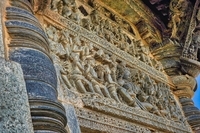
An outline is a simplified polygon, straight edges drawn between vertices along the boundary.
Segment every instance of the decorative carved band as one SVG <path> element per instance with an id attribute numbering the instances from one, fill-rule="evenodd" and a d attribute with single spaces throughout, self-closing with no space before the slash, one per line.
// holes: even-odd
<path id="1" fill-rule="evenodd" d="M 90 129 L 95 130 L 112 133 L 143 133 L 143 132 L 147 133 L 151 133 L 151 130 L 147 128 L 143 127 L 139 125 L 134 124 L 130 122 L 125 121 L 120 119 L 105 115 L 101 113 L 95 112 L 90 110 L 78 108 L 76 108 L 76 112 L 78 116 L 78 120 L 81 127 L 85 128 L 89 128 Z"/>
<path id="2" fill-rule="evenodd" d="M 189 127 L 188 127 L 183 123 L 179 123 L 172 121 L 166 119 L 143 111 L 139 109 L 134 108 L 124 105 L 126 104 L 117 103 L 113 100 L 108 99 L 100 97 L 87 94 L 88 95 L 84 95 L 82 99 L 85 107 L 87 108 L 91 108 L 93 110 L 99 111 L 106 114 L 120 118 L 122 118 L 132 122 L 147 126 L 149 127 L 158 129 L 159 131 L 168 132 L 184 133 L 188 133 L 191 132 Z"/>

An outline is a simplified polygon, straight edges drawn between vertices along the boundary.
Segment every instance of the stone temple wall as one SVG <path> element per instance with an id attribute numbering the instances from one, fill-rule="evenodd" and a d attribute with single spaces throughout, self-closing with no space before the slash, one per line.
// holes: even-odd
<path id="1" fill-rule="evenodd" d="M 7 101 L 6 105 L 11 108 L 4 107 L 4 102 L 0 102 L 0 130 L 6 133 L 9 128 L 4 129 L 6 123 L 13 124 L 1 116 L 1 107 L 5 113 L 12 115 L 9 110 L 19 111 L 19 117 L 15 118 L 16 113 L 14 111 L 11 119 L 19 119 L 20 124 L 14 123 L 12 126 L 13 131 L 27 133 L 31 132 L 42 133 L 52 132 L 61 133 L 123 133 L 158 133 L 190 133 L 198 129 L 198 118 L 199 110 L 196 109 L 190 99 L 196 86 L 196 82 L 194 78 L 199 69 L 197 59 L 185 54 L 182 44 L 177 38 L 180 37 L 178 24 L 175 24 L 178 28 L 170 27 L 165 29 L 159 20 L 157 20 L 151 10 L 141 1 L 123 1 L 117 0 L 116 3 L 110 0 L 15 0 L 4 0 L 1 5 L 2 7 L 2 12 L 0 24 L 0 32 L 0 48 L 2 52 L 2 74 L 10 77 L 0 76 L 0 82 L 11 83 L 10 89 L 11 93 L 7 94 L 6 88 L 2 86 L 2 101 Z M 171 35 L 166 35 L 165 30 L 171 31 Z M 173 24 L 174 15 L 171 15 L 171 23 Z M 188 67 L 195 68 L 191 71 Z M 12 79 L 16 81 L 5 81 Z M 20 104 L 21 108 L 17 105 Z"/>

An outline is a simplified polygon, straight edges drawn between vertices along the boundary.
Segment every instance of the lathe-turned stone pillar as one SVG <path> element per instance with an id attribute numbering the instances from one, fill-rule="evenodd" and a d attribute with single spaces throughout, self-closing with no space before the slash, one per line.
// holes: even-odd
<path id="1" fill-rule="evenodd" d="M 13 61 L 6 60 L 6 54 L 4 38 L 5 37 L 3 25 L 3 21 L 2 20 L 4 15 L 3 10 L 5 6 L 4 5 L 6 4 L 6 0 L 1 0 L 0 3 L 0 102 L 0 133 L 7 133 L 11 132 L 16 133 L 23 133 L 27 132 L 29 133 L 33 133 L 33 129 L 32 124 L 30 113 L 30 107 L 28 102 L 28 98 L 26 88 L 22 70 L 20 65 L 17 63 Z"/>
<path id="2" fill-rule="evenodd" d="M 191 99 L 193 95 L 194 92 L 193 91 L 196 86 L 196 80 L 192 77 L 188 75 L 182 75 L 178 76 L 175 76 L 171 77 L 172 80 L 175 85 L 176 85 L 176 90 L 175 88 L 174 93 L 177 97 L 178 96 L 180 102 L 182 106 L 183 111 L 186 117 L 188 122 L 192 128 L 195 133 L 199 133 L 200 131 L 200 110 L 196 107 L 194 105 L 193 101 Z"/>
<path id="3" fill-rule="evenodd" d="M 23 72 L 26 85 L 27 92 L 28 94 L 31 113 L 34 131 L 38 133 L 55 132 L 62 133 L 66 133 L 65 127 L 67 122 L 65 114 L 65 110 L 63 106 L 58 102 L 57 97 L 57 79 L 55 69 L 52 61 L 49 56 L 49 51 L 47 38 L 45 33 L 42 28 L 37 19 L 33 14 L 32 8 L 29 0 L 9 0 L 9 6 L 6 7 L 6 19 L 5 24 L 9 38 L 9 42 L 8 46 L 9 50 L 9 59 L 13 61 L 17 62 L 21 65 Z"/>

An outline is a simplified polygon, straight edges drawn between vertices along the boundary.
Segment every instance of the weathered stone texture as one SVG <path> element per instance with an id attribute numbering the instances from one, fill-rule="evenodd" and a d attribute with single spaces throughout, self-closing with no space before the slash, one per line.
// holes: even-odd
<path id="1" fill-rule="evenodd" d="M 3 6 L 2 8 L 4 1 L 5 0 L 1 0 L 0 3 L 0 57 L 4 57 L 4 49 L 3 36 L 2 22 L 2 10 Z"/>
<path id="2" fill-rule="evenodd" d="M 30 108 L 29 106 L 27 93 L 23 76 L 22 70 L 20 65 L 14 62 L 8 61 L 3 60 L 5 59 L 0 59 L 0 87 L 0 92 L 1 90 L 0 97 L 0 132 L 3 133 L 33 133 L 32 123 L 30 115 Z"/>
<path id="3" fill-rule="evenodd" d="M 78 120 L 75 112 L 74 106 L 69 104 L 63 104 L 65 108 L 66 112 L 66 116 L 68 121 L 67 125 L 69 129 L 69 133 L 81 133 L 79 126 Z"/>

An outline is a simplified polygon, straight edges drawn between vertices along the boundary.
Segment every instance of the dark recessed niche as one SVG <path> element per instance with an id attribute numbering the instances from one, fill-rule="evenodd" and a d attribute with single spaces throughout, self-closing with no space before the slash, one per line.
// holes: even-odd
<path id="1" fill-rule="evenodd" d="M 169 6 L 170 0 L 142 0 L 144 4 L 148 6 L 155 15 L 165 24 L 166 27 L 169 21 Z"/>
<path id="2" fill-rule="evenodd" d="M 83 6 L 79 6 L 79 8 L 78 8 L 84 16 L 87 16 L 88 14 L 84 7 Z"/>

